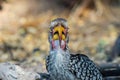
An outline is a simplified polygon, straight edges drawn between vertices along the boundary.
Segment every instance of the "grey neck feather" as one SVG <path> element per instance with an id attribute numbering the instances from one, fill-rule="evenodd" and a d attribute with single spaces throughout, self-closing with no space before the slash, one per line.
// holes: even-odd
<path id="1" fill-rule="evenodd" d="M 62 49 L 58 48 L 59 49 L 51 50 L 50 53 L 51 59 L 55 59 L 52 61 L 54 61 L 56 65 L 61 65 L 65 63 L 66 64 L 69 60 L 70 55 L 68 50 L 64 51 Z"/>
<path id="2" fill-rule="evenodd" d="M 51 65 L 49 65 L 49 72 L 51 75 L 52 78 L 53 76 L 53 80 L 63 80 L 61 79 L 68 80 L 74 80 L 74 76 L 72 75 L 71 74 L 68 70 L 69 70 L 69 65 L 70 55 L 68 50 L 66 51 L 60 50 L 62 49 L 58 49 L 56 50 L 50 51 L 49 58 L 50 56 L 50 61 Z"/>

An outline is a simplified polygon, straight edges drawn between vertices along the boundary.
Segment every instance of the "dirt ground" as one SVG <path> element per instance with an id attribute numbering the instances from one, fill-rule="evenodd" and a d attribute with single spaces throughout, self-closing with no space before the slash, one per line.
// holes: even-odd
<path id="1" fill-rule="evenodd" d="M 59 2 L 55 2 L 54 0 L 48 1 L 50 0 L 22 0 L 18 1 L 12 0 L 8 0 L 8 2 L 4 2 L 2 5 L 2 9 L 0 11 L 0 62 L 4 62 L 9 61 L 13 63 L 15 63 L 25 68 L 33 69 L 33 66 L 35 71 L 43 72 L 44 71 L 45 73 L 45 59 L 47 55 L 49 50 L 48 35 L 48 29 L 50 21 L 58 17 L 61 17 L 67 19 L 69 24 L 69 32 L 70 38 L 69 47 L 72 52 L 80 52 L 87 55 L 93 60 L 98 63 L 106 62 L 107 56 L 111 54 L 106 54 L 106 51 L 109 51 L 114 43 L 116 39 L 119 34 L 120 30 L 119 31 L 120 25 L 120 8 L 118 7 L 114 7 L 111 9 L 114 15 L 110 17 L 110 18 L 103 15 L 99 15 L 94 11 L 90 11 L 88 16 L 83 18 L 78 18 L 78 16 L 73 15 L 74 13 L 74 8 L 72 9 L 68 9 L 70 8 L 65 5 L 61 5 L 63 4 Z M 86 14 L 88 13 L 86 10 Z"/>

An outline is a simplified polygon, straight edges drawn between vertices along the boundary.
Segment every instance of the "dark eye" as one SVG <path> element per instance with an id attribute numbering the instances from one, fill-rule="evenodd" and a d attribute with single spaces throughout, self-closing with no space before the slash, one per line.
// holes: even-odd
<path id="1" fill-rule="evenodd" d="M 58 34 L 58 32 L 57 30 L 54 34 L 54 35 L 57 34 Z"/>

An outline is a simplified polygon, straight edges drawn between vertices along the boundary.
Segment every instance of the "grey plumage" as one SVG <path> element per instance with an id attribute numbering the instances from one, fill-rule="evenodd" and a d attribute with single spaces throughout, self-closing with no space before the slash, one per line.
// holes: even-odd
<path id="1" fill-rule="evenodd" d="M 69 61 L 70 55 L 66 52 L 64 52 L 60 49 L 55 51 L 50 51 L 50 54 L 47 58 L 47 65 L 46 66 L 49 73 L 52 79 L 53 80 L 74 80 L 74 76 L 70 73 L 72 72 L 69 72 Z M 61 53 L 62 51 L 62 55 Z"/>
<path id="2" fill-rule="evenodd" d="M 51 28 L 49 29 L 53 28 L 58 25 L 61 24 L 65 27 L 68 28 L 68 25 L 66 20 L 62 18 L 58 18 L 56 19 L 51 22 L 49 27 Z"/>
<path id="3" fill-rule="evenodd" d="M 46 67 L 49 74 L 50 74 L 51 80 L 103 80 L 102 76 L 98 68 L 93 61 L 92 61 L 86 56 L 82 54 L 78 54 L 74 55 L 69 52 L 69 50 L 68 46 L 65 47 L 68 47 L 64 50 L 59 47 L 54 49 L 50 49 L 49 55 L 48 56 L 46 60 Z M 59 18 L 54 20 L 50 23 L 53 24 L 54 24 L 54 21 L 56 25 L 59 24 L 63 25 L 65 21 L 66 25 L 67 24 L 66 20 Z M 49 34 L 49 38 L 50 46 L 52 46 L 51 43 L 53 35 L 50 32 Z M 55 27 L 53 26 L 53 25 L 49 27 L 51 28 Z M 69 37 L 66 37 L 66 41 L 67 39 Z M 68 25 L 65 26 L 68 28 Z M 67 46 L 68 41 L 66 44 Z M 68 34 L 65 35 L 68 36 Z"/>
<path id="4" fill-rule="evenodd" d="M 71 58 L 70 56 L 70 66 L 71 70 L 70 70 L 72 74 L 74 74 L 78 79 L 79 80 L 102 80 L 102 76 L 100 72 L 99 71 L 99 70 L 95 64 L 94 63 L 94 62 L 89 59 L 86 55 L 80 54 L 75 54 L 77 55 L 70 54 Z"/>
<path id="5" fill-rule="evenodd" d="M 52 79 L 53 80 L 102 80 L 102 76 L 97 67 L 88 57 L 82 54 L 78 54 L 74 55 L 69 53 L 69 51 L 63 52 L 64 51 L 60 49 L 55 51 L 50 51 L 50 55 L 47 57 L 46 64 L 47 64 L 46 66 L 49 73 Z"/>

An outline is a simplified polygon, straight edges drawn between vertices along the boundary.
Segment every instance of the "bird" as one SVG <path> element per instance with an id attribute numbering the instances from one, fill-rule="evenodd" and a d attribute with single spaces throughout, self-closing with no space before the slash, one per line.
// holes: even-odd
<path id="1" fill-rule="evenodd" d="M 68 31 L 69 29 L 67 20 L 63 18 L 57 18 L 55 19 L 50 22 L 48 34 L 48 38 L 50 46 L 49 54 L 48 55 L 46 59 L 46 68 L 50 76 L 50 79 L 53 80 L 103 80 L 103 77 L 100 71 L 98 66 L 88 57 L 86 55 L 79 53 L 81 54 L 75 54 L 71 53 L 68 46 L 69 40 L 69 36 Z"/>

